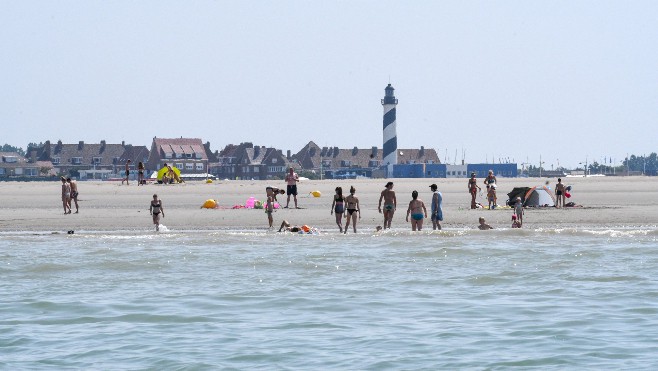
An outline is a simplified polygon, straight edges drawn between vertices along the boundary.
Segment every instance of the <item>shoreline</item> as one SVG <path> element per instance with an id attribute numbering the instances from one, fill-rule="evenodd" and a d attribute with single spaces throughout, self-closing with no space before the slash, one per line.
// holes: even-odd
<path id="1" fill-rule="evenodd" d="M 240 181 L 192 182 L 176 185 L 121 185 L 114 182 L 78 182 L 80 214 L 64 215 L 61 203 L 59 182 L 0 182 L 0 232 L 46 232 L 74 230 L 107 231 L 132 231 L 137 232 L 154 230 L 148 207 L 153 194 L 157 193 L 163 202 L 166 217 L 160 221 L 170 230 L 233 231 L 264 231 L 268 229 L 266 213 L 260 209 L 231 209 L 235 205 L 243 204 L 251 195 L 258 200 L 265 200 L 265 186 L 272 185 L 282 187 L 283 181 Z M 582 207 L 560 209 L 552 208 L 525 208 L 524 229 L 555 228 L 655 228 L 658 223 L 658 177 L 589 177 L 563 179 L 564 183 L 573 186 L 572 200 Z M 383 225 L 383 217 L 377 210 L 379 195 L 388 179 L 360 179 L 356 180 L 309 180 L 300 182 L 298 200 L 301 209 L 278 209 L 273 214 L 275 232 L 284 219 L 296 225 L 306 224 L 318 228 L 323 232 L 338 232 L 334 216 L 330 214 L 334 188 L 341 185 L 344 191 L 354 184 L 361 205 L 362 218 L 357 225 L 358 232 L 372 231 L 378 225 Z M 429 185 L 436 182 L 443 196 L 444 227 L 448 229 L 476 229 L 478 217 L 484 217 L 488 223 L 497 228 L 510 228 L 512 209 L 502 208 L 494 210 L 480 209 L 470 210 L 470 197 L 467 191 L 467 179 L 392 179 L 398 202 L 392 225 L 395 231 L 411 230 L 410 224 L 405 222 L 406 210 L 413 190 L 417 189 L 428 210 L 431 197 Z M 545 185 L 546 178 L 498 178 L 498 204 L 502 205 L 507 199 L 507 193 L 515 187 Z M 216 199 L 220 209 L 199 209 L 206 199 Z M 430 220 L 426 218 L 422 229 L 427 232 L 432 228 Z M 277 197 L 280 204 L 285 205 L 287 194 Z M 321 191 L 321 197 L 317 198 L 310 195 L 311 191 Z M 549 179 L 549 186 L 552 190 L 557 179 Z M 484 203 L 484 197 L 478 197 L 479 202 Z M 483 179 L 477 179 L 481 187 Z"/>

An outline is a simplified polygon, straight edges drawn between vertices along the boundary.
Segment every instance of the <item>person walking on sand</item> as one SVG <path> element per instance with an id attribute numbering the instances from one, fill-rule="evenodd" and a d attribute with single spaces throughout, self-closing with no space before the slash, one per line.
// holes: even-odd
<path id="1" fill-rule="evenodd" d="M 79 192 L 78 194 L 77 182 L 72 180 L 70 177 L 67 177 L 67 184 L 68 182 L 71 190 L 71 196 L 69 200 L 69 210 L 71 210 L 72 203 L 74 203 L 76 207 L 76 213 L 79 213 L 78 198 Z"/>
<path id="2" fill-rule="evenodd" d="M 299 182 L 299 177 L 297 173 L 295 173 L 293 167 L 290 167 L 288 173 L 285 178 L 287 186 L 287 192 L 288 194 L 287 199 L 287 203 L 285 208 L 289 208 L 290 199 L 291 194 L 294 199 L 295 208 L 299 208 L 297 201 L 297 182 Z"/>
<path id="3" fill-rule="evenodd" d="M 437 184 L 433 184 L 429 186 L 432 192 L 433 192 L 431 204 L 431 217 L 433 228 L 433 230 L 441 230 L 442 228 L 440 222 L 443 221 L 442 206 L 442 194 L 438 190 Z"/>
<path id="4" fill-rule="evenodd" d="M 164 219 L 165 218 L 163 205 L 161 200 L 159 199 L 157 194 L 153 194 L 153 199 L 150 204 L 150 214 L 152 215 L 153 223 L 155 226 L 156 231 L 159 231 L 160 221 L 160 213 Z"/>
<path id="5" fill-rule="evenodd" d="M 144 173 L 145 169 L 144 165 L 142 161 L 141 160 L 138 164 L 138 186 L 143 185 L 145 184 L 144 177 Z"/>
<path id="6" fill-rule="evenodd" d="M 472 172 L 470 178 L 468 182 L 468 189 L 471 196 L 471 209 L 476 209 L 476 197 L 477 193 L 480 188 L 477 184 L 476 176 L 475 172 Z"/>
<path id="7" fill-rule="evenodd" d="M 379 201 L 378 209 L 379 213 L 382 213 L 382 199 L 384 202 L 384 209 L 383 213 L 384 219 L 384 229 L 389 228 L 390 230 L 393 216 L 397 206 L 397 202 L 395 193 L 393 190 L 393 182 L 389 182 L 385 185 L 385 189 L 381 193 Z"/>
<path id="8" fill-rule="evenodd" d="M 427 218 L 427 211 L 423 201 L 418 198 L 418 193 L 415 189 L 412 193 L 412 199 L 409 204 L 407 211 L 406 218 L 406 222 L 409 222 L 409 216 L 411 215 L 412 219 L 411 223 L 412 231 L 420 230 L 421 232 L 424 218 Z"/>
<path id="9" fill-rule="evenodd" d="M 66 180 L 63 176 L 59 179 L 61 179 L 62 185 L 61 195 L 63 204 L 64 212 L 65 215 L 71 213 L 70 203 L 71 193 L 71 188 L 69 182 L 68 184 Z"/>
<path id="10" fill-rule="evenodd" d="M 562 183 L 561 178 L 558 178 L 558 182 L 555 187 L 556 203 L 556 208 L 560 208 L 564 207 L 566 198 L 565 193 L 566 195 L 566 188 L 564 184 Z"/>
<path id="11" fill-rule="evenodd" d="M 331 208 L 331 214 L 335 214 L 335 219 L 341 233 L 343 232 L 343 228 L 342 221 L 344 213 L 344 200 L 342 192 L 342 187 L 336 187 L 335 192 L 336 192 L 334 196 Z"/>
<path id="12" fill-rule="evenodd" d="M 344 230 L 344 234 L 346 234 L 350 224 L 352 221 L 353 229 L 354 233 L 357 233 L 356 227 L 357 221 L 356 216 L 352 215 L 357 211 L 359 219 L 361 218 L 360 207 L 358 198 L 354 195 L 356 190 L 352 185 L 350 188 L 350 195 L 347 196 L 344 201 L 346 205 L 345 212 L 346 210 L 346 222 Z"/>
<path id="13" fill-rule="evenodd" d="M 129 185 L 129 181 L 130 167 L 131 160 L 127 160 L 126 164 L 125 165 L 125 178 L 123 179 L 121 184 L 123 184 L 124 180 L 126 183 L 126 185 Z"/>

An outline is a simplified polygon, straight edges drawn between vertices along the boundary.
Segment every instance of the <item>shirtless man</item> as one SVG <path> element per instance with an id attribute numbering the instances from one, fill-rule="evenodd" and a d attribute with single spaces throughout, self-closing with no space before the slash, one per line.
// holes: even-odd
<path id="1" fill-rule="evenodd" d="M 76 207 L 76 213 L 80 212 L 79 211 L 78 200 L 77 198 L 79 194 L 78 191 L 77 186 L 77 182 L 70 179 L 72 178 L 68 177 L 67 180 L 67 184 L 68 182 L 71 190 L 71 197 L 69 200 L 69 210 L 71 210 L 71 203 L 74 202 Z"/>
<path id="2" fill-rule="evenodd" d="M 68 184 L 66 180 L 62 175 L 61 179 L 62 185 L 61 195 L 63 204 L 64 212 L 64 214 L 70 214 L 71 212 L 70 204 L 71 192 L 71 187 L 69 183 Z"/>
<path id="3" fill-rule="evenodd" d="M 555 187 L 556 203 L 556 208 L 559 208 L 564 207 L 565 203 L 566 195 L 565 197 L 566 189 L 565 185 L 561 182 L 561 178 L 558 178 L 558 182 Z"/>
<path id="4" fill-rule="evenodd" d="M 406 216 L 406 221 L 409 222 L 409 217 L 411 214 L 412 219 L 411 223 L 412 231 L 421 231 L 424 218 L 427 218 L 427 211 L 423 201 L 418 198 L 418 192 L 414 190 L 412 193 L 412 199 L 409 204 Z"/>
<path id="5" fill-rule="evenodd" d="M 285 178 L 287 186 L 287 194 L 288 192 L 287 203 L 285 208 L 289 208 L 290 196 L 292 195 L 294 198 L 295 208 L 298 208 L 297 201 L 297 182 L 299 182 L 299 176 L 295 173 L 293 168 L 291 166 L 288 173 Z"/>
<path id="6" fill-rule="evenodd" d="M 131 160 L 127 160 L 126 164 L 125 165 L 125 178 L 123 179 L 121 185 L 125 181 L 128 186 L 129 184 L 129 180 L 130 166 Z"/>
<path id="7" fill-rule="evenodd" d="M 378 207 L 379 213 L 382 213 L 382 199 L 384 202 L 384 209 L 383 213 L 384 217 L 384 222 L 383 229 L 389 228 L 390 230 L 393 216 L 396 209 L 397 203 L 395 193 L 392 189 L 393 189 L 393 182 L 388 182 L 385 186 L 385 190 L 382 191 L 380 196 L 379 203 Z"/>

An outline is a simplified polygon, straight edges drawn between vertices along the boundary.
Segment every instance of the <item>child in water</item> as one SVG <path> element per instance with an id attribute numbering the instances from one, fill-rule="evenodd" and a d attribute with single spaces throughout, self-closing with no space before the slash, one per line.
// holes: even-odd
<path id="1" fill-rule="evenodd" d="M 493 229 L 493 227 L 492 227 L 486 223 L 484 218 L 482 217 L 480 217 L 479 220 L 479 224 L 478 229 L 482 230 L 486 230 Z"/>
<path id="2" fill-rule="evenodd" d="M 511 228 L 521 228 L 521 224 L 517 219 L 517 218 L 516 214 L 513 214 L 512 217 L 512 224 Z"/>

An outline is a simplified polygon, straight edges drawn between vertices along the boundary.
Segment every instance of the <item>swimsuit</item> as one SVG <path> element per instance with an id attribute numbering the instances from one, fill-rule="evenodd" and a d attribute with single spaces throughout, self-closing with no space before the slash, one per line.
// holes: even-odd
<path id="1" fill-rule="evenodd" d="M 393 210 L 394 208 L 394 204 L 385 204 L 384 209 L 387 210 Z"/>
<path id="2" fill-rule="evenodd" d="M 290 195 L 296 196 L 297 194 L 297 188 L 296 184 L 294 185 L 287 185 L 287 193 Z"/>
<path id="3" fill-rule="evenodd" d="M 424 218 L 424 214 L 422 213 L 413 213 L 415 214 L 411 214 L 412 219 L 416 220 L 417 221 L 422 220 Z"/>
<path id="4" fill-rule="evenodd" d="M 436 191 L 434 193 L 438 195 L 436 205 L 433 200 L 431 207 L 432 214 L 431 216 L 431 220 L 436 221 L 441 221 L 443 220 L 442 209 L 442 196 L 440 192 Z"/>
<path id="5" fill-rule="evenodd" d="M 558 190 L 557 189 L 556 194 L 557 196 L 561 196 L 562 195 L 562 191 Z"/>
<path id="6" fill-rule="evenodd" d="M 159 202 L 156 204 L 151 204 L 153 215 L 158 215 L 160 213 L 161 203 Z"/>
<path id="7" fill-rule="evenodd" d="M 357 212 L 357 209 L 349 209 L 348 207 L 347 212 L 350 214 L 348 215 L 352 215 L 356 210 Z"/>
<path id="8" fill-rule="evenodd" d="M 340 197 L 336 197 L 335 200 L 335 206 L 334 211 L 337 213 L 343 213 L 344 211 L 344 205 L 343 198 L 342 196 Z"/>

